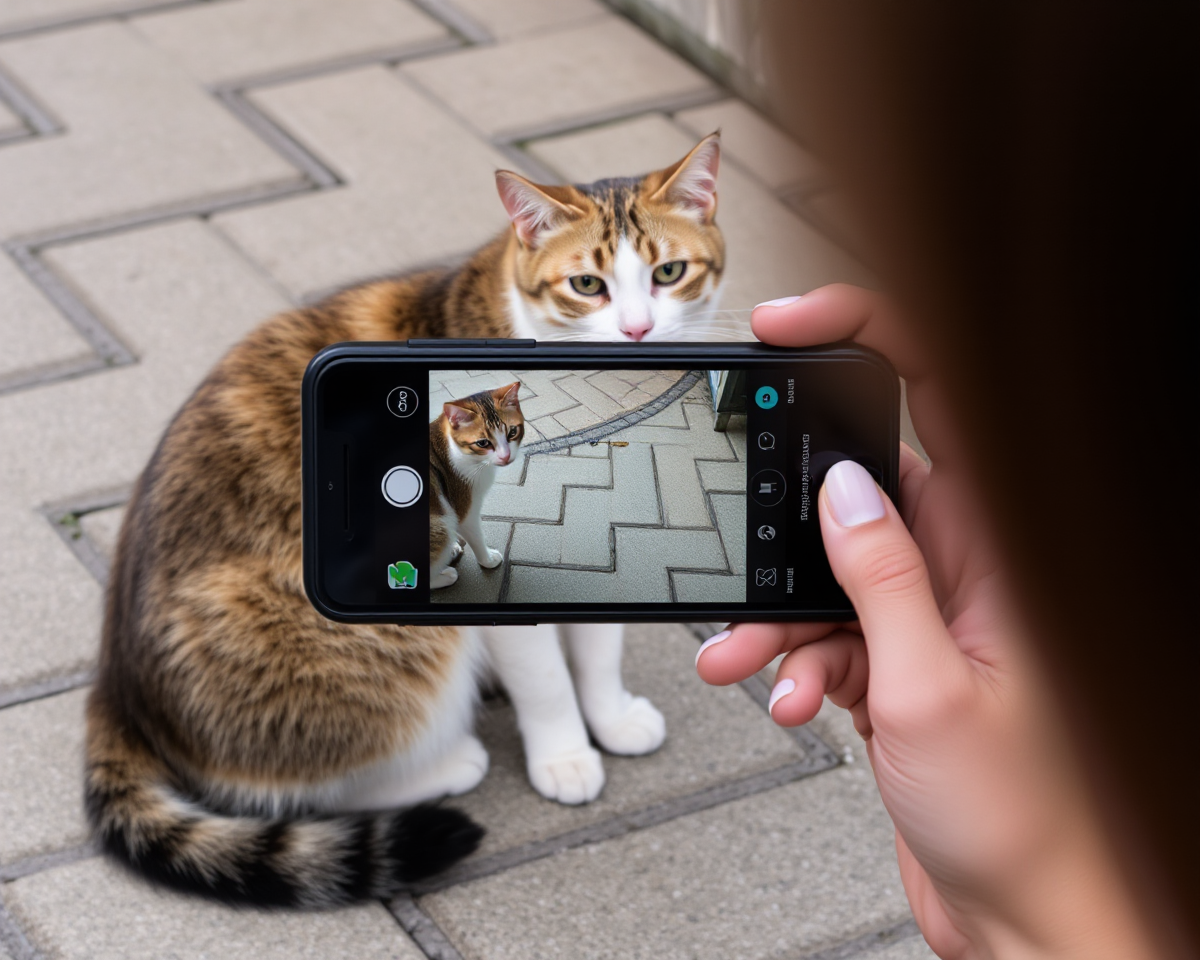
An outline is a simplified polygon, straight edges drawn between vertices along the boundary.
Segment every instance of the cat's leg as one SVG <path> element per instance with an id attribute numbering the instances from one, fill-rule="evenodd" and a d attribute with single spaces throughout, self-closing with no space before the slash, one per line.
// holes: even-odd
<path id="1" fill-rule="evenodd" d="M 492 627 L 482 631 L 492 665 L 513 703 L 525 749 L 528 775 L 534 788 L 545 797 L 567 804 L 590 802 L 600 793 L 604 783 L 604 772 L 600 755 L 590 744 L 555 627 L 548 625 L 531 627 Z"/>
<path id="2" fill-rule="evenodd" d="M 461 522 L 459 531 L 471 548 L 480 566 L 489 569 L 499 566 L 503 560 L 503 554 L 498 550 L 488 547 L 482 525 L 481 514 L 473 508 Z"/>
<path id="3" fill-rule="evenodd" d="M 461 795 L 475 788 L 486 775 L 489 764 L 488 754 L 478 739 L 468 734 L 443 755 L 422 770 L 412 773 L 405 769 L 403 764 L 385 765 L 367 779 L 354 784 L 339 808 L 346 811 L 383 810 L 413 805 L 442 797 Z"/>
<path id="4" fill-rule="evenodd" d="M 572 624 L 561 627 L 566 637 L 578 696 L 587 724 L 596 740 L 607 752 L 625 755 L 642 755 L 656 750 L 665 740 L 665 724 L 662 715 L 645 697 L 633 696 L 624 686 L 621 674 L 623 642 L 623 626 L 619 624 Z"/>
<path id="5" fill-rule="evenodd" d="M 449 565 L 454 556 L 455 548 L 459 550 L 457 534 L 452 524 L 448 523 L 444 515 L 431 512 L 430 523 L 430 589 L 437 589 L 447 587 L 455 583 L 459 577 L 457 569 Z"/>

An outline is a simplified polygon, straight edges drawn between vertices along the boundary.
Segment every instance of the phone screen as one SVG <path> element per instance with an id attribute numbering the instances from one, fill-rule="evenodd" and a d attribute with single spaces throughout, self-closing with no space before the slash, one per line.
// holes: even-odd
<path id="1" fill-rule="evenodd" d="M 332 365 L 322 373 L 315 393 L 319 435 L 316 484 L 319 594 L 343 613 L 379 611 L 399 618 L 425 609 L 470 617 L 488 609 L 542 617 L 619 608 L 631 615 L 677 607 L 786 613 L 852 611 L 824 559 L 816 497 L 827 467 L 844 458 L 856 459 L 887 487 L 896 439 L 890 410 L 895 383 L 874 364 L 829 359 L 802 363 L 604 368 L 489 363 L 446 365 L 363 360 Z"/>

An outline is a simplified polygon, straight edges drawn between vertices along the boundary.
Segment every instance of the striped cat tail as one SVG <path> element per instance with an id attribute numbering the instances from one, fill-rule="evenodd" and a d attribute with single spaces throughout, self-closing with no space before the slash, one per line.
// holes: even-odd
<path id="1" fill-rule="evenodd" d="M 89 702 L 84 801 L 94 836 L 108 854 L 152 882 L 227 903 L 265 907 L 327 907 L 392 896 L 405 885 L 441 871 L 476 849 L 484 831 L 464 814 L 449 808 L 422 806 L 406 810 L 287 820 L 271 820 L 215 814 L 183 798 L 171 785 L 171 775 L 163 763 L 114 719 L 95 693 Z"/>

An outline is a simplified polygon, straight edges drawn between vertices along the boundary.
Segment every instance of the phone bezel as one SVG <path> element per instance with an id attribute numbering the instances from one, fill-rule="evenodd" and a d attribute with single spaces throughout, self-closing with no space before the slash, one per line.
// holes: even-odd
<path id="1" fill-rule="evenodd" d="M 868 363 L 889 380 L 890 409 L 886 412 L 890 437 L 882 487 L 894 501 L 897 495 L 900 427 L 900 382 L 890 362 L 877 352 L 848 341 L 808 348 L 778 348 L 755 342 L 717 343 L 562 343 L 525 340 L 460 340 L 440 339 L 378 342 L 357 341 L 334 344 L 318 352 L 309 363 L 302 383 L 302 482 L 303 574 L 306 593 L 315 608 L 328 619 L 346 623 L 372 623 L 470 625 L 529 625 L 534 623 L 728 621 L 842 621 L 855 618 L 854 608 L 792 610 L 768 609 L 748 601 L 736 605 L 687 603 L 623 604 L 568 603 L 548 605 L 546 611 L 509 611 L 510 604 L 480 605 L 479 613 L 440 609 L 438 604 L 405 612 L 346 610 L 320 592 L 317 477 L 317 392 L 322 376 L 341 364 L 382 361 L 421 367 L 450 364 L 481 368 L 519 364 L 529 369 L 614 369 L 772 366 L 828 361 Z"/>

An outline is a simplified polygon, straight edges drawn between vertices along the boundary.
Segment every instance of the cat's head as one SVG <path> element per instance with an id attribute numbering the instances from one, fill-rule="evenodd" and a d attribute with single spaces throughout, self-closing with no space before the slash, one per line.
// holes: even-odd
<path id="1" fill-rule="evenodd" d="M 515 232 L 514 284 L 510 296 L 517 335 L 546 339 L 576 339 L 622 341 L 664 341 L 708 338 L 689 331 L 689 316 L 713 313 L 724 268 L 724 241 L 715 222 L 720 145 L 719 132 L 707 136 L 679 162 L 642 177 L 610 179 L 576 186 L 539 186 L 510 171 L 497 172 L 497 185 Z"/>
<path id="2" fill-rule="evenodd" d="M 482 392 L 444 404 L 443 411 L 448 439 L 452 450 L 471 463 L 477 465 L 505 466 L 517 459 L 524 434 L 524 418 L 520 408 L 518 394 L 520 381 L 489 391 Z"/>

